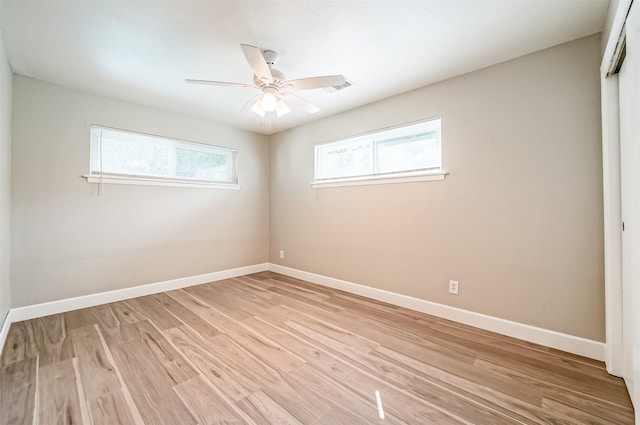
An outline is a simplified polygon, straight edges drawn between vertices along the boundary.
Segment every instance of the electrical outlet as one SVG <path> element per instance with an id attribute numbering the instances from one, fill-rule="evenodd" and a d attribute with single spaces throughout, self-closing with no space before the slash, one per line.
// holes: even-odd
<path id="1" fill-rule="evenodd" d="M 453 294 L 458 295 L 459 286 L 459 282 L 458 281 L 450 280 L 449 285 L 449 293 Z"/>
<path id="2" fill-rule="evenodd" d="M 280 259 L 284 259 L 285 257 L 285 255 L 284 250 L 280 250 L 279 255 Z"/>

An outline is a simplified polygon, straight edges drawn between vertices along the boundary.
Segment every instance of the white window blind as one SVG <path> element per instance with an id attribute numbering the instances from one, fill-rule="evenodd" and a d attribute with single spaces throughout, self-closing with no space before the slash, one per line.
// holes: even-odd
<path id="1" fill-rule="evenodd" d="M 442 171 L 441 139 L 441 119 L 437 118 L 417 123 L 374 132 L 333 142 L 323 144 L 315 146 L 315 180 L 318 181 L 370 176 L 399 175 L 422 173 Z"/>
<path id="2" fill-rule="evenodd" d="M 121 130 L 97 126 L 90 126 L 90 176 L 111 177 L 126 177 L 179 182 L 188 182 L 237 184 L 236 159 L 237 152 L 232 149 Z"/>

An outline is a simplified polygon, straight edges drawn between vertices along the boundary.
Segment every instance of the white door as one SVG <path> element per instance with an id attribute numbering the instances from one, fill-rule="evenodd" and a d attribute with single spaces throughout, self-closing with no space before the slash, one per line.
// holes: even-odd
<path id="1" fill-rule="evenodd" d="M 629 106 L 631 100 L 629 82 L 628 61 L 625 60 L 619 73 L 621 145 L 621 170 L 622 214 L 622 282 L 623 312 L 622 316 L 623 332 L 623 359 L 625 379 L 630 395 L 633 395 L 633 326 L 633 303 L 632 278 L 631 274 L 632 270 L 632 245 L 629 237 L 633 224 L 631 219 L 632 175 L 633 168 L 630 163 L 632 158 L 631 152 L 632 146 L 630 138 L 630 125 Z"/>
<path id="2" fill-rule="evenodd" d="M 626 56 L 619 74 L 621 185 L 621 208 L 623 228 L 622 237 L 622 312 L 624 378 L 635 406 L 637 421 L 640 416 L 640 242 L 640 8 L 636 1 L 627 17 L 626 34 L 627 49 Z"/>

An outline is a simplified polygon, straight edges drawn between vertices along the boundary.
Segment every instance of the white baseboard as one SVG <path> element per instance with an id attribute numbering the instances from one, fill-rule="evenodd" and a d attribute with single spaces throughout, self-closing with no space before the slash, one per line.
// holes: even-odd
<path id="1" fill-rule="evenodd" d="M 263 263 L 193 276 L 115 290 L 49 302 L 11 309 L 6 317 L 0 333 L 0 355 L 5 342 L 11 323 L 64 312 L 142 296 L 207 283 L 264 271 L 268 270 L 268 263 Z"/>
<path id="2" fill-rule="evenodd" d="M 0 330 L 0 355 L 1 355 L 4 348 L 4 346 L 11 324 L 13 323 L 11 310 L 9 310 L 9 311 L 5 317 L 1 327 Z"/>
<path id="3" fill-rule="evenodd" d="M 310 282 L 370 298 L 454 321 L 523 340 L 597 360 L 604 361 L 605 347 L 604 343 L 529 325 L 511 321 L 433 302 L 359 284 L 270 263 L 269 270 L 278 273 Z"/>

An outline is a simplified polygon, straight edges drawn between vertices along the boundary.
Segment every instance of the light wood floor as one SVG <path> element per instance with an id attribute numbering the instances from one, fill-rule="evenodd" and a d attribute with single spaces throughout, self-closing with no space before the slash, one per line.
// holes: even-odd
<path id="1" fill-rule="evenodd" d="M 1 360 L 0 391 L 0 424 L 9 424 L 345 424 L 623 424 L 633 424 L 633 411 L 622 381 L 607 374 L 602 363 L 267 272 L 12 324 Z M 380 420 L 375 391 L 379 393 L 385 417 Z"/>

